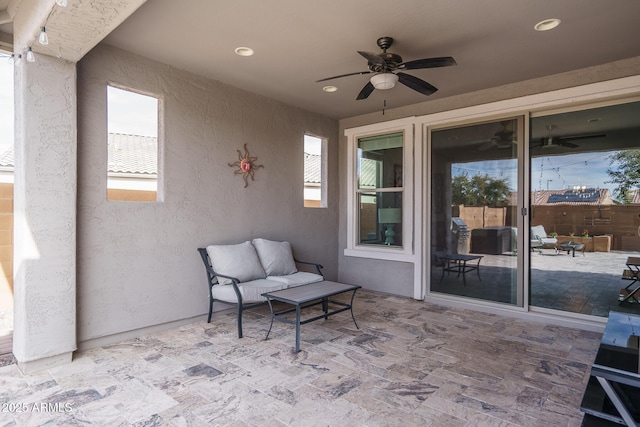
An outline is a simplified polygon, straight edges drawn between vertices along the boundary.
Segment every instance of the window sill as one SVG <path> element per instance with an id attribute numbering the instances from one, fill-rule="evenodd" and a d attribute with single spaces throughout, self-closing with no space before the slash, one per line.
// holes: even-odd
<path id="1" fill-rule="evenodd" d="M 414 255 L 402 248 L 365 248 L 361 247 L 359 248 L 350 248 L 344 249 L 344 256 L 351 257 L 386 260 L 390 261 L 409 262 L 414 262 Z"/>

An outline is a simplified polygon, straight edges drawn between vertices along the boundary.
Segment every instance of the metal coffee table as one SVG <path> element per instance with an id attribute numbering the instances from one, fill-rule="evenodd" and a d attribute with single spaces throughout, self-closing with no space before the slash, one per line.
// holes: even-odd
<path id="1" fill-rule="evenodd" d="M 577 243 L 570 241 L 569 242 L 560 244 L 560 248 L 564 251 L 567 251 L 567 254 L 572 253 L 573 257 L 575 257 L 575 250 L 582 251 L 583 256 L 585 256 L 585 245 L 580 243 Z"/>
<path id="2" fill-rule="evenodd" d="M 354 317 L 352 308 L 355 292 L 362 286 L 356 285 L 345 284 L 329 281 L 324 281 L 261 294 L 266 297 L 271 311 L 271 325 L 264 340 L 267 340 L 273 325 L 274 319 L 286 323 L 296 325 L 296 331 L 295 352 L 300 352 L 300 326 L 323 318 L 326 319 L 330 316 L 349 310 L 356 328 L 359 328 Z M 322 314 L 305 320 L 301 320 L 301 309 L 310 307 L 322 304 Z M 350 304 L 344 303 L 339 301 L 331 300 L 330 297 L 348 292 L 352 292 Z M 272 301 L 277 301 L 292 305 L 295 307 L 275 312 L 273 308 Z M 295 311 L 295 320 L 288 319 L 284 315 Z M 329 311 L 329 305 L 340 307 Z"/>
<path id="3" fill-rule="evenodd" d="M 463 276 L 463 285 L 466 286 L 466 273 L 475 270 L 479 280 L 481 280 L 479 266 L 480 268 L 480 262 L 483 256 L 479 255 L 454 254 L 443 252 L 436 252 L 435 256 L 441 260 L 442 264 L 442 275 L 439 281 L 443 280 L 445 273 L 453 272 L 457 273 L 457 277 Z"/>

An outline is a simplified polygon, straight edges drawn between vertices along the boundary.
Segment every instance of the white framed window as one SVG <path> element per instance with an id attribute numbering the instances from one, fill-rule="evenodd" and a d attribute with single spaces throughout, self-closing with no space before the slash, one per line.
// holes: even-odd
<path id="1" fill-rule="evenodd" d="M 413 175 L 414 117 L 405 119 L 346 130 L 348 147 L 347 212 L 347 246 L 344 255 L 372 258 L 406 261 L 410 261 L 413 253 Z"/>

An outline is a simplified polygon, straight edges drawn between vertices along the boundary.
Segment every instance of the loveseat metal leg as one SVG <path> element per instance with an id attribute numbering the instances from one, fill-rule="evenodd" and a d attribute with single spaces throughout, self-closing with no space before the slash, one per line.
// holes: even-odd
<path id="1" fill-rule="evenodd" d="M 209 323 L 211 322 L 212 314 L 213 303 L 213 299 L 210 299 L 209 311 L 207 323 Z"/>
<path id="2" fill-rule="evenodd" d="M 237 314 L 238 322 L 237 320 L 238 326 L 238 338 L 242 338 L 243 337 L 242 328 L 242 311 L 243 313 L 242 307 L 240 304 L 238 307 L 238 316 Z"/>

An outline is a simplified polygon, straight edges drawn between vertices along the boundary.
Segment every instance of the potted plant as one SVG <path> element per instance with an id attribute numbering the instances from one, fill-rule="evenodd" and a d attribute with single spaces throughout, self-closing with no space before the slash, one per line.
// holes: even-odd
<path id="1" fill-rule="evenodd" d="M 586 229 L 584 229 L 582 233 L 582 237 L 589 237 L 589 231 Z"/>
<path id="2" fill-rule="evenodd" d="M 570 232 L 569 235 L 571 237 L 575 237 L 575 236 L 574 232 Z"/>
<path id="3" fill-rule="evenodd" d="M 550 235 L 551 237 L 556 238 L 558 237 L 558 233 L 554 231 L 555 232 L 551 232 Z"/>

